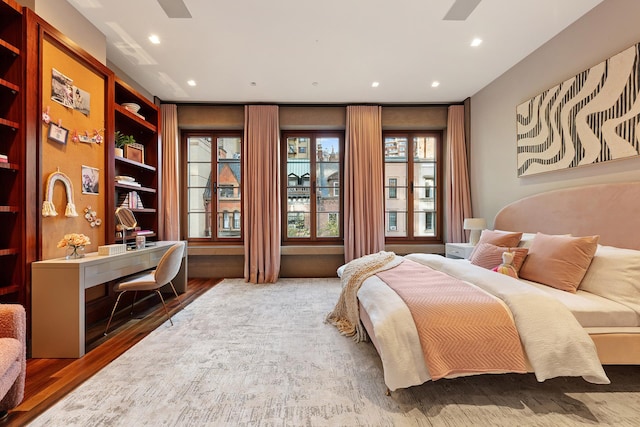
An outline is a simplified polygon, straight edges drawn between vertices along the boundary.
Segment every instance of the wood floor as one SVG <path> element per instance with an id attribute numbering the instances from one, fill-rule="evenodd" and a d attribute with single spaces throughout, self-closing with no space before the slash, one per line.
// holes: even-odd
<path id="1" fill-rule="evenodd" d="M 142 313 L 135 312 L 134 317 L 122 318 L 113 322 L 107 337 L 102 336 L 107 320 L 94 325 L 86 331 L 87 339 L 87 353 L 81 359 L 28 359 L 24 401 L 12 411 L 4 422 L 0 422 L 0 426 L 24 426 L 72 390 L 127 350 L 164 322 L 167 318 L 159 302 L 153 308 Z M 222 280 L 216 279 L 189 279 L 186 293 L 180 295 L 181 303 L 186 306 Z M 171 314 L 176 313 L 180 308 L 175 298 L 166 300 Z"/>

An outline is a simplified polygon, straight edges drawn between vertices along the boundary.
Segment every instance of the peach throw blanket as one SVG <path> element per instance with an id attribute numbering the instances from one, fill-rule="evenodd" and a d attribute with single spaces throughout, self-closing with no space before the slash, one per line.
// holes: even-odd
<path id="1" fill-rule="evenodd" d="M 353 260 L 346 264 L 341 276 L 342 290 L 338 301 L 333 311 L 327 315 L 326 321 L 336 326 L 343 335 L 353 337 L 356 342 L 367 341 L 366 331 L 360 321 L 357 294 L 364 280 L 378 272 L 396 265 L 402 260 L 396 262 L 396 255 L 392 252 L 379 251 L 380 252 L 364 256 Z"/>
<path id="2" fill-rule="evenodd" d="M 460 280 L 409 260 L 405 260 L 399 266 L 376 274 L 404 300 L 410 311 L 417 328 L 427 367 L 433 380 L 449 376 L 493 372 L 510 372 L 527 373 L 525 359 L 517 330 L 506 308 L 497 300 L 483 291 Z"/>

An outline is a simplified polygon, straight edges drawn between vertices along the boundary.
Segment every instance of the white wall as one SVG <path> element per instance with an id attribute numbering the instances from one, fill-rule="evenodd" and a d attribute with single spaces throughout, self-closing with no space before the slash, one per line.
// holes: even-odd
<path id="1" fill-rule="evenodd" d="M 555 189 L 607 182 L 640 181 L 640 157 L 518 178 L 516 168 L 516 122 L 515 109 L 518 104 L 616 54 L 640 41 L 640 0 L 604 0 L 602 3 L 471 98 L 471 185 L 474 216 L 486 217 L 491 227 L 495 215 L 503 205 L 523 197 Z"/>
<path id="2" fill-rule="evenodd" d="M 17 0 L 21 5 L 31 8 L 35 13 L 68 37 L 100 62 L 106 65 L 106 37 L 81 14 L 65 0 Z"/>

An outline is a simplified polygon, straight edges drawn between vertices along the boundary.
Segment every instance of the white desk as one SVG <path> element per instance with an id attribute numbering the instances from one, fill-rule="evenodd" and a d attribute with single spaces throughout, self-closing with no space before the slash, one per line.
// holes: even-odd
<path id="1" fill-rule="evenodd" d="M 84 258 L 69 260 L 63 258 L 40 261 L 32 263 L 32 358 L 79 358 L 85 354 L 85 289 L 95 286 L 155 267 L 162 256 L 176 241 L 159 241 L 156 245 L 115 255 L 101 256 L 96 252 L 87 254 Z M 173 282 L 178 293 L 186 292 L 187 276 L 186 249 L 180 271 Z"/>

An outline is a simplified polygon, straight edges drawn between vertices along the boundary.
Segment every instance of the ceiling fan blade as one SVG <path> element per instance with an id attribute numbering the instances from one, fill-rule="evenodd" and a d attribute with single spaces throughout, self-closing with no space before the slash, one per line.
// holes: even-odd
<path id="1" fill-rule="evenodd" d="M 169 18 L 190 18 L 192 17 L 183 0 L 157 0 L 158 2 Z"/>
<path id="2" fill-rule="evenodd" d="M 455 0 L 455 1 L 449 10 L 444 17 L 443 20 L 460 21 L 466 20 L 480 2 L 482 0 Z"/>

